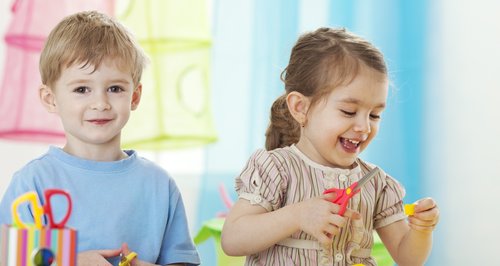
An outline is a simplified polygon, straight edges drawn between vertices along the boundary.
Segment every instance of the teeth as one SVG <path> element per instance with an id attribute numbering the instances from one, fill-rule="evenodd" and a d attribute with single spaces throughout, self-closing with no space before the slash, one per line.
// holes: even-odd
<path id="1" fill-rule="evenodd" d="M 352 139 L 347 139 L 348 141 L 356 145 L 359 144 L 360 141 L 350 140 Z"/>

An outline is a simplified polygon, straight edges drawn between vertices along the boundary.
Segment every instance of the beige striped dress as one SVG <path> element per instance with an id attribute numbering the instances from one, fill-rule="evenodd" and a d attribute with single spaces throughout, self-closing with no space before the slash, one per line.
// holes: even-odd
<path id="1" fill-rule="evenodd" d="M 365 184 L 359 193 L 351 199 L 348 208 L 356 210 L 361 214 L 363 220 L 351 221 L 334 238 L 332 246 L 322 246 L 311 236 L 302 231 L 297 232 L 268 249 L 247 257 L 245 265 L 298 265 L 302 266 L 313 265 L 349 265 L 360 263 L 366 265 L 377 265 L 370 255 L 371 248 L 373 244 L 373 230 L 406 218 L 403 212 L 402 199 L 405 191 L 397 181 L 380 170 L 378 174 L 369 183 Z M 295 145 L 291 146 L 270 151 L 258 150 L 252 155 L 239 177 L 236 178 L 236 189 L 240 198 L 248 200 L 253 204 L 257 204 L 270 211 L 314 197 L 320 196 L 324 190 L 334 187 L 341 188 L 346 188 L 376 166 L 357 159 L 354 169 L 344 169 L 327 167 L 314 162 L 304 155 Z"/>

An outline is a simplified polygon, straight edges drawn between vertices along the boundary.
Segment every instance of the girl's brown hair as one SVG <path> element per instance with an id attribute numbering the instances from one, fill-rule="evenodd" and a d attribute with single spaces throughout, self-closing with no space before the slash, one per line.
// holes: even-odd
<path id="1" fill-rule="evenodd" d="M 373 45 L 364 39 L 349 32 L 344 29 L 320 28 L 314 31 L 304 34 L 300 37 L 292 49 L 289 64 L 281 74 L 281 79 L 285 85 L 285 94 L 279 97 L 273 104 L 271 108 L 270 123 L 266 132 L 266 149 L 270 150 L 287 146 L 298 142 L 300 135 L 300 126 L 290 113 L 286 101 L 287 94 L 295 90 L 311 99 L 311 106 L 317 103 L 319 99 L 331 92 L 331 90 L 341 85 L 349 84 L 357 75 L 362 65 L 369 67 L 387 76 L 387 68 L 382 53 Z"/>
<path id="2" fill-rule="evenodd" d="M 104 59 L 112 59 L 122 71 L 130 71 L 135 86 L 139 84 L 143 70 L 148 60 L 147 56 L 136 42 L 131 34 L 124 26 L 114 19 L 104 14 L 94 11 L 83 11 L 67 17 L 60 22 L 51 32 L 46 41 L 40 57 L 39 67 L 43 85 L 44 84 L 51 86 L 58 80 L 63 69 L 73 65 L 81 63 L 87 66 L 93 66 L 96 70 Z"/>

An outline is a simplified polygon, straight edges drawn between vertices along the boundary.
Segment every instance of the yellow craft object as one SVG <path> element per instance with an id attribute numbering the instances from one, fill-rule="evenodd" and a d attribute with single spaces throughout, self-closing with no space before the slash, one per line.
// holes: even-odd
<path id="1" fill-rule="evenodd" d="M 131 261 L 135 258 L 137 257 L 137 253 L 133 252 L 130 252 L 128 255 L 124 256 L 123 255 L 119 264 L 119 266 L 129 266 Z"/>
<path id="2" fill-rule="evenodd" d="M 404 213 L 408 216 L 414 215 L 415 211 L 415 204 L 405 204 L 404 207 Z"/>
<path id="3" fill-rule="evenodd" d="M 44 212 L 43 208 L 38 203 L 37 194 L 31 191 L 24 194 L 20 196 L 13 201 L 11 209 L 12 213 L 12 217 L 14 221 L 14 225 L 20 228 L 27 228 L 28 226 L 24 223 L 21 220 L 18 213 L 18 208 L 21 203 L 28 202 L 32 208 L 35 225 L 37 229 L 42 229 L 42 216 Z"/>

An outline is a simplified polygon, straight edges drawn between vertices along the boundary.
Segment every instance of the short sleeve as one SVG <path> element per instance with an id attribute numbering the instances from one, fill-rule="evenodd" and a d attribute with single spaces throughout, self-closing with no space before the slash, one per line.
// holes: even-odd
<path id="1" fill-rule="evenodd" d="M 173 179 L 169 179 L 169 206 L 167 223 L 164 234 L 161 254 L 160 255 L 156 262 L 162 265 L 177 263 L 184 263 L 188 265 L 200 265 L 200 259 L 198 253 L 190 235 L 183 201 L 179 190 Z"/>
<path id="2" fill-rule="evenodd" d="M 284 201 L 284 189 L 286 186 L 286 179 L 276 162 L 271 153 L 265 150 L 257 150 L 250 158 L 241 173 L 236 179 L 236 190 L 240 198 L 249 200 L 251 204 L 257 204 L 269 211 L 279 209 Z"/>
<path id="3" fill-rule="evenodd" d="M 406 215 L 405 217 L 403 210 L 403 202 L 402 200 L 405 194 L 404 188 L 393 178 L 384 173 L 385 177 L 383 184 L 384 184 L 380 193 L 375 207 L 374 224 L 374 229 L 377 229 L 383 227 L 400 220 L 405 219 Z"/>
<path id="4" fill-rule="evenodd" d="M 31 180 L 29 173 L 25 168 L 23 171 L 19 171 L 15 173 L 8 187 L 4 193 L 3 197 L 0 203 L 0 224 L 12 224 L 12 216 L 11 209 L 12 203 L 16 198 L 25 193 L 29 191 L 36 191 L 35 187 Z M 27 223 L 34 223 L 34 220 L 30 205 L 26 204 L 21 204 L 17 210 L 18 213 L 21 220 Z"/>

